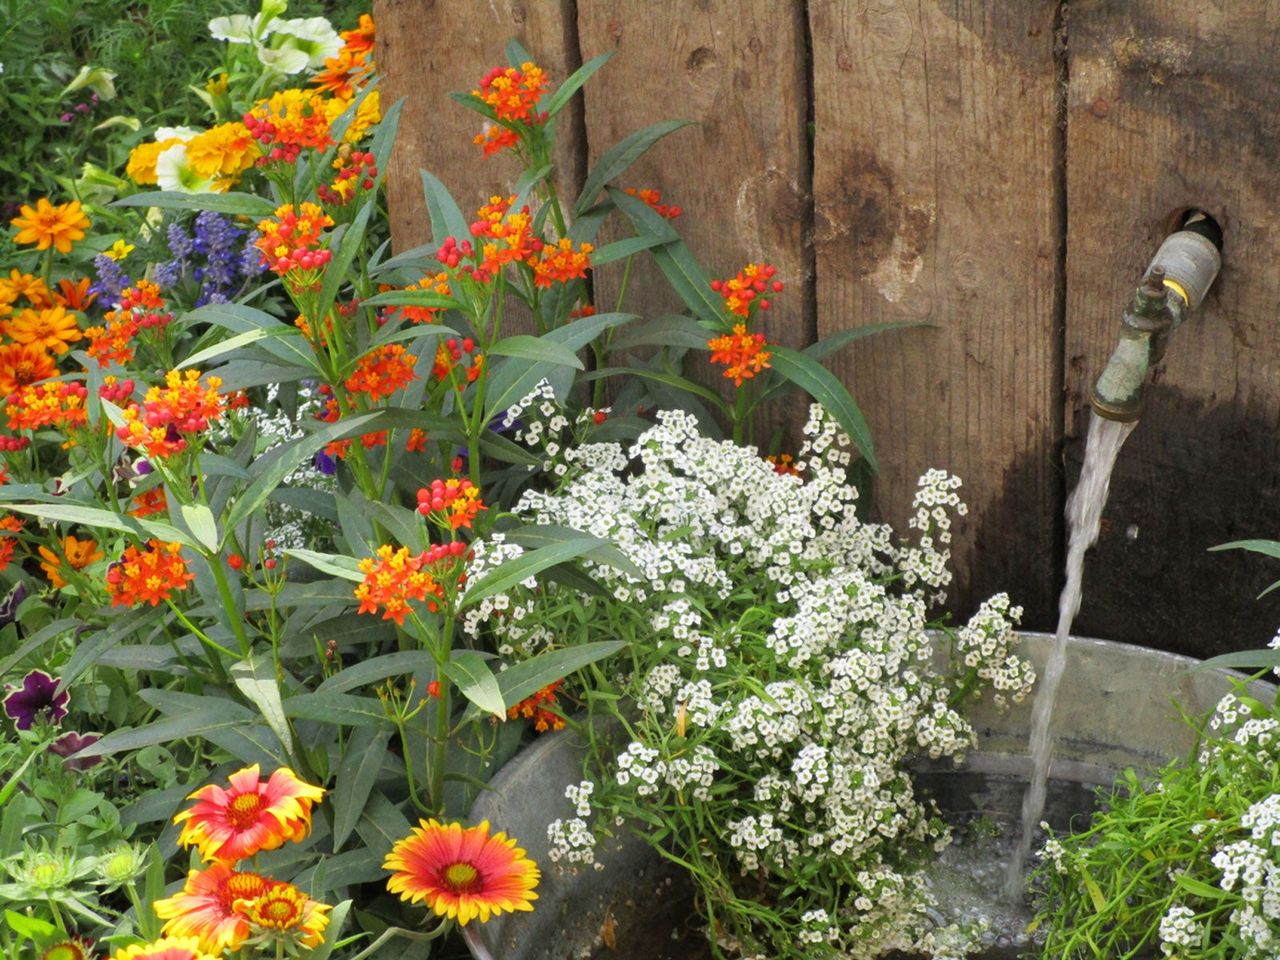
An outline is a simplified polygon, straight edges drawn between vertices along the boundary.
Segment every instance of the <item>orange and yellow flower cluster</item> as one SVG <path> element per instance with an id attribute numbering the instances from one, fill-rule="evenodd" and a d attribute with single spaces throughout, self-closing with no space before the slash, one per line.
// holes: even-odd
<path id="1" fill-rule="evenodd" d="M 173 318 L 157 284 L 144 279 L 123 290 L 117 308 L 104 313 L 105 326 L 90 327 L 84 332 L 91 342 L 87 353 L 97 360 L 100 367 L 105 367 L 114 362 L 123 366 L 132 361 L 135 355 L 137 338 L 145 334 L 157 336 L 165 330 Z"/>
<path id="2" fill-rule="evenodd" d="M 415 380 L 414 367 L 418 359 L 399 344 L 385 344 L 371 350 L 360 359 L 355 370 L 343 383 L 349 393 L 361 393 L 367 395 L 372 403 L 392 395 Z"/>
<path id="3" fill-rule="evenodd" d="M 732 333 L 713 338 L 708 341 L 711 363 L 725 365 L 724 377 L 732 380 L 736 388 L 770 366 L 771 353 L 765 349 L 766 339 L 762 333 L 749 333 L 744 323 L 734 324 Z"/>
<path id="4" fill-rule="evenodd" d="M 463 354 L 468 356 L 469 362 L 465 364 L 465 383 L 475 382 L 484 368 L 484 354 L 476 352 L 476 343 L 471 337 L 461 339 L 448 338 L 438 345 L 433 364 L 432 374 L 435 379 L 442 382 L 450 378 L 454 369 L 463 364 Z M 460 390 L 464 384 L 460 382 L 456 386 Z"/>
<path id="5" fill-rule="evenodd" d="M 749 319 L 757 306 L 761 310 L 768 310 L 771 302 L 759 296 L 767 291 L 780 292 L 785 288 L 783 283 L 774 279 L 777 269 L 767 264 L 749 263 L 736 276 L 728 280 L 712 280 L 710 286 L 723 298 L 725 308 L 729 314 Z"/>
<path id="6" fill-rule="evenodd" d="M 392 620 L 400 626 L 411 611 L 410 602 L 423 601 L 429 611 L 435 612 L 446 595 L 444 586 L 435 576 L 446 563 L 450 565 L 466 551 L 466 545 L 458 541 L 450 544 L 438 545 L 415 555 L 406 547 L 395 548 L 385 544 L 378 548 L 376 558 L 368 557 L 359 561 L 359 569 L 366 577 L 353 591 L 360 604 L 357 613 L 377 613 L 381 607 L 384 620 Z"/>
<path id="7" fill-rule="evenodd" d="M 483 503 L 480 489 L 467 478 L 452 477 L 446 480 L 434 479 L 430 485 L 417 491 L 418 512 L 425 516 L 438 515 L 451 529 L 470 528 L 475 517 L 487 508 Z"/>
<path id="8" fill-rule="evenodd" d="M 260 235 L 255 244 L 262 252 L 264 264 L 281 277 L 292 274 L 296 286 L 304 286 L 316 281 L 321 269 L 331 258 L 331 252 L 322 245 L 321 235 L 323 230 L 333 225 L 334 221 L 316 204 L 304 202 L 296 208 L 291 204 L 282 205 L 275 212 L 274 219 L 265 219 L 256 224 Z"/>
<path id="9" fill-rule="evenodd" d="M 4 407 L 10 430 L 35 430 L 51 426 L 67 431 L 77 430 L 88 423 L 86 400 L 88 391 L 82 383 L 54 381 L 25 386 L 10 394 Z"/>
<path id="10" fill-rule="evenodd" d="M 210 784 L 189 795 L 196 803 L 173 819 L 183 826 L 178 841 L 185 846 L 194 846 L 209 867 L 191 871 L 180 893 L 152 904 L 157 916 L 164 920 L 164 936 L 193 940 L 200 949 L 216 956 L 248 945 L 279 944 L 281 948 L 315 947 L 323 943 L 331 906 L 312 900 L 296 886 L 252 872 L 235 870 L 237 862 L 292 841 L 304 839 L 310 831 L 313 804 L 323 800 L 324 789 L 302 782 L 290 769 L 280 768 L 264 781 L 256 764 L 231 774 L 226 787 Z"/>
<path id="11" fill-rule="evenodd" d="M 640 189 L 628 187 L 623 192 L 628 195 L 636 197 L 641 200 L 660 216 L 666 219 L 674 219 L 680 216 L 683 208 L 673 205 L 666 205 L 661 203 L 661 194 L 658 190 L 648 188 Z"/>
<path id="12" fill-rule="evenodd" d="M 119 562 L 111 564 L 106 576 L 106 587 L 114 606 L 137 606 L 147 602 L 153 607 L 170 599 L 175 591 L 183 590 L 194 577 L 180 553 L 180 544 L 150 539 L 143 549 L 132 545 L 126 548 Z"/>
<path id="13" fill-rule="evenodd" d="M 91 539 L 80 540 L 73 536 L 67 535 L 60 543 L 61 556 L 46 546 L 42 545 L 38 547 L 38 553 L 42 559 L 40 565 L 54 589 L 61 589 L 69 584 L 62 574 L 68 569 L 79 572 L 105 556 L 99 548 L 97 542 Z"/>
<path id="14" fill-rule="evenodd" d="M 525 62 L 519 67 L 495 67 L 482 78 L 480 86 L 471 93 L 491 108 L 498 119 L 530 123 L 539 122 L 540 118 L 536 111 L 538 101 L 550 81 L 544 71 L 531 62 Z"/>
<path id="15" fill-rule="evenodd" d="M 563 684 L 563 680 L 556 680 L 508 709 L 508 719 L 525 718 L 531 720 L 535 731 L 540 732 L 564 729 L 565 723 L 564 717 L 548 708 L 557 703 L 556 690 Z"/>
<path id="16" fill-rule="evenodd" d="M 570 238 L 561 238 L 555 246 L 548 246 L 543 248 L 540 255 L 529 261 L 534 273 L 535 286 L 549 288 L 555 283 L 567 283 L 575 279 L 584 279 L 590 266 L 590 255 L 594 248 L 590 243 L 584 243 L 575 248 Z"/>
<path id="17" fill-rule="evenodd" d="M 200 371 L 191 369 L 184 371 L 172 370 L 167 374 L 164 387 L 153 386 L 147 392 L 141 405 L 133 404 L 123 411 L 123 422 L 115 434 L 128 447 L 145 451 L 148 456 L 165 457 L 178 455 L 187 449 L 189 437 L 203 432 L 222 417 L 227 407 L 227 398 L 218 392 L 221 382 L 220 377 L 208 376 L 202 383 Z"/>

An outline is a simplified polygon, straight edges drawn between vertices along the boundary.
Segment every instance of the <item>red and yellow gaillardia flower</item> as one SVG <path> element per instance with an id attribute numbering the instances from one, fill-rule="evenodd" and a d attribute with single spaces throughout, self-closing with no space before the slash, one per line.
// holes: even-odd
<path id="1" fill-rule="evenodd" d="M 164 937 L 151 943 L 135 945 L 119 949 L 112 956 L 112 960 L 218 960 L 218 956 L 209 954 L 202 949 L 198 940 L 192 937 Z"/>
<path id="2" fill-rule="evenodd" d="M 414 367 L 418 358 L 407 352 L 402 344 L 384 344 L 370 351 L 361 357 L 354 372 L 345 380 L 344 385 L 349 392 L 366 394 L 372 403 L 388 397 L 415 380 Z"/>
<path id="3" fill-rule="evenodd" d="M 104 554 L 98 547 L 97 542 L 91 539 L 81 541 L 69 535 L 62 540 L 62 557 L 44 545 L 38 546 L 38 552 L 42 559 L 40 565 L 54 588 L 61 589 L 68 584 L 62 574 L 65 556 L 65 566 L 78 571 L 103 558 Z"/>
<path id="4" fill-rule="evenodd" d="M 9 319 L 5 326 L 5 332 L 17 343 L 39 346 L 56 354 L 61 354 L 69 351 L 69 344 L 81 340 L 84 335 L 78 325 L 76 316 L 60 305 L 39 309 L 29 309 Z"/>
<path id="5" fill-rule="evenodd" d="M 227 788 L 210 784 L 196 791 L 188 797 L 197 801 L 193 807 L 176 815 L 173 822 L 183 824 L 179 840 L 182 846 L 196 846 L 202 858 L 209 862 L 233 863 L 263 850 L 276 849 L 286 841 L 303 839 L 310 830 L 312 805 L 322 800 L 325 790 L 301 781 L 289 768 L 278 768 L 265 783 L 260 777 L 258 764 L 254 764 L 230 775 Z"/>
<path id="6" fill-rule="evenodd" d="M 38 250 L 45 250 L 52 246 L 61 254 L 69 253 L 74 242 L 83 239 L 90 224 L 88 217 L 83 213 L 80 202 L 75 200 L 56 206 L 52 205 L 47 198 L 40 198 L 34 207 L 27 205 L 20 206 L 20 216 L 10 222 L 20 230 L 14 237 L 14 242 L 21 245 L 35 244 Z"/>
<path id="7" fill-rule="evenodd" d="M 767 341 L 762 333 L 747 333 L 746 324 L 734 324 L 733 333 L 709 339 L 710 362 L 726 366 L 723 377 L 733 380 L 735 387 L 740 386 L 744 380 L 750 379 L 764 369 L 770 368 L 771 353 L 764 349 Z"/>
<path id="8" fill-rule="evenodd" d="M 0 347 L 0 395 L 8 395 L 22 387 L 56 376 L 58 372 L 55 362 L 42 347 L 32 344 L 9 344 Z"/>
<path id="9" fill-rule="evenodd" d="M 228 864 L 216 863 L 203 870 L 191 870 L 181 892 L 153 903 L 155 914 L 165 922 L 162 931 L 166 936 L 198 938 L 203 949 L 215 954 L 237 950 L 251 934 L 250 925 L 244 914 L 234 909 L 237 901 L 254 901 L 278 882 L 251 872 L 237 872 Z"/>
<path id="10" fill-rule="evenodd" d="M 279 881 L 253 899 L 239 899 L 234 906 L 246 919 L 255 933 L 265 934 L 274 939 L 286 940 L 310 948 L 318 947 L 324 940 L 324 932 L 328 925 L 331 906 L 312 900 L 292 884 Z"/>
<path id="11" fill-rule="evenodd" d="M 114 606 L 136 606 L 146 603 L 155 606 L 170 599 L 174 592 L 185 588 L 194 578 L 180 554 L 181 544 L 150 539 L 144 548 L 127 546 L 119 562 L 112 564 L 106 575 L 106 585 Z"/>
<path id="12" fill-rule="evenodd" d="M 490 835 L 489 821 L 466 829 L 458 823 L 443 824 L 433 819 L 420 822 L 411 835 L 397 842 L 385 859 L 383 868 L 394 872 L 387 884 L 389 891 L 410 902 L 423 902 L 439 916 L 455 920 L 462 926 L 477 918 L 482 923 L 505 912 L 531 911 L 540 872 L 514 840 L 501 833 Z"/>

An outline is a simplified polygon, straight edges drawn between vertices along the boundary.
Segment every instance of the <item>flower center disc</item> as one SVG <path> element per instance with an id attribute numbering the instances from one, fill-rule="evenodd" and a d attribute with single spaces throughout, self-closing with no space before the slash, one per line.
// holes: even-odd
<path id="1" fill-rule="evenodd" d="M 472 865 L 467 863 L 455 863 L 447 867 L 443 872 L 444 885 L 455 893 L 470 893 L 480 889 L 482 885 L 480 872 Z"/>
<path id="2" fill-rule="evenodd" d="M 255 793 L 250 794 L 242 794 L 234 798 L 228 806 L 228 816 L 233 826 L 239 829 L 244 829 L 254 824 L 257 820 L 257 816 L 262 807 L 261 797 Z"/>

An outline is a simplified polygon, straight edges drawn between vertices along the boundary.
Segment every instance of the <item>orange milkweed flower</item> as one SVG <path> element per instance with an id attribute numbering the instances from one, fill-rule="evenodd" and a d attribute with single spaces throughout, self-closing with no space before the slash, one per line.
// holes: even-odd
<path id="1" fill-rule="evenodd" d="M 55 426 L 68 431 L 84 426 L 89 421 L 85 404 L 88 391 L 82 383 L 54 381 L 25 386 L 10 394 L 4 407 L 10 430 L 35 430 L 45 426 Z"/>
<path id="2" fill-rule="evenodd" d="M 515 132 L 505 127 L 495 124 L 486 124 L 481 133 L 475 135 L 473 143 L 482 148 L 483 156 L 489 157 L 505 149 L 513 149 L 519 144 L 519 137 Z"/>
<path id="3" fill-rule="evenodd" d="M 416 453 L 425 452 L 427 448 L 428 436 L 426 432 L 420 428 L 412 428 L 406 442 L 405 448 L 407 452 Z"/>
<path id="4" fill-rule="evenodd" d="M 402 344 L 383 344 L 361 357 L 354 372 L 343 383 L 349 392 L 366 394 L 372 402 L 388 397 L 415 380 L 414 368 L 418 358 L 407 352 Z"/>
<path id="5" fill-rule="evenodd" d="M 437 380 L 442 382 L 450 377 L 451 370 L 461 362 L 464 353 L 468 354 L 471 362 L 466 366 L 465 375 L 467 384 L 473 382 L 479 377 L 484 365 L 484 355 L 475 351 L 476 343 L 470 338 L 465 338 L 460 341 L 456 338 L 449 338 L 438 344 L 433 364 L 432 374 Z"/>
<path id="6" fill-rule="evenodd" d="M 205 869 L 190 871 L 181 891 L 171 897 L 155 901 L 152 905 L 157 917 L 165 921 L 162 931 L 165 936 L 198 938 L 203 949 L 215 954 L 238 950 L 251 933 L 249 923 L 244 913 L 235 909 L 237 901 L 254 901 L 278 882 L 251 872 L 236 872 L 229 864 L 215 863 Z"/>
<path id="7" fill-rule="evenodd" d="M 727 366 L 723 374 L 724 378 L 733 380 L 735 387 L 741 386 L 744 380 L 751 379 L 762 370 L 770 367 L 771 353 L 764 349 L 766 342 L 764 335 L 759 333 L 748 333 L 745 324 L 735 324 L 732 334 L 725 334 L 707 341 L 711 351 L 710 362 Z"/>
<path id="8" fill-rule="evenodd" d="M 178 841 L 183 846 L 195 846 L 206 862 L 233 863 L 262 851 L 276 849 L 285 842 L 302 840 L 310 830 L 312 805 L 321 801 L 325 793 L 324 789 L 303 782 L 288 768 L 279 768 L 264 782 L 261 778 L 258 764 L 254 764 L 229 775 L 227 789 L 210 783 L 188 796 L 198 802 L 174 817 L 174 822 L 183 825 Z"/>
<path id="9" fill-rule="evenodd" d="M 477 918 L 482 923 L 505 912 L 531 911 L 540 872 L 534 862 L 504 833 L 490 834 L 490 825 L 487 820 L 474 827 L 464 828 L 458 823 L 443 824 L 432 819 L 421 821 L 410 836 L 398 841 L 384 860 L 383 868 L 394 872 L 387 885 L 389 891 L 410 902 L 423 902 L 438 916 L 454 919 L 462 926 Z"/>
<path id="10" fill-rule="evenodd" d="M 253 138 L 260 143 L 263 156 L 258 160 L 259 164 L 275 161 L 294 163 L 303 149 L 322 150 L 333 144 L 330 134 L 330 102 L 318 92 L 293 88 L 280 91 L 268 98 L 257 102 L 251 110 L 243 116 L 243 124 Z"/>
<path id="11" fill-rule="evenodd" d="M 583 243 L 575 250 L 572 241 L 568 238 L 561 238 L 554 247 L 544 247 L 539 255 L 528 262 L 533 269 L 535 286 L 549 288 L 555 283 L 567 283 L 572 280 L 585 278 L 586 272 L 590 267 L 590 256 L 594 248 L 590 243 Z"/>
<path id="12" fill-rule="evenodd" d="M 112 956 L 112 960 L 219 960 L 216 956 L 205 952 L 196 938 L 186 937 L 165 937 L 150 943 L 133 945 L 116 951 Z"/>
<path id="13" fill-rule="evenodd" d="M 6 570 L 11 561 L 18 542 L 16 537 L 0 535 L 0 571 Z M 0 517 L 0 531 L 12 534 L 20 532 L 23 528 L 23 521 L 11 514 Z"/>
<path id="14" fill-rule="evenodd" d="M 438 315 L 446 308 L 406 305 L 384 307 L 383 316 L 389 320 L 398 310 L 405 319 L 413 323 L 435 323 Z M 425 275 L 419 280 L 404 287 L 405 292 L 426 292 L 448 297 L 452 296 L 452 290 L 448 281 L 450 276 L 443 271 L 432 275 Z M 390 291 L 392 286 L 381 288 L 383 292 Z"/>
<path id="15" fill-rule="evenodd" d="M 378 548 L 375 558 L 364 557 L 359 563 L 359 570 L 365 574 L 364 580 L 354 588 L 354 596 L 361 602 L 357 613 L 377 613 L 380 606 L 383 610 L 382 619 L 395 621 L 399 625 L 403 625 L 405 616 L 410 612 L 410 601 L 427 601 L 429 609 L 434 612 L 438 605 L 435 600 L 428 601 L 428 597 L 444 598 L 444 588 L 429 571 L 424 570 L 429 558 L 426 552 L 413 555 L 408 548 L 403 546 L 396 550 L 385 544 Z"/>
<path id="16" fill-rule="evenodd" d="M 84 335 L 78 325 L 75 315 L 67 312 L 64 306 L 56 305 L 42 310 L 29 309 L 10 319 L 6 325 L 6 332 L 15 342 L 40 346 L 57 354 L 68 352 L 70 343 L 81 340 Z"/>
<path id="17" fill-rule="evenodd" d="M 474 518 L 487 508 L 481 500 L 481 491 L 467 478 L 452 477 L 447 480 L 434 479 L 429 487 L 417 490 L 418 512 L 426 517 L 437 512 L 447 521 L 452 529 L 463 527 L 470 529 Z"/>
<path id="18" fill-rule="evenodd" d="M 40 564 L 54 589 L 61 589 L 68 584 L 62 573 L 64 556 L 67 567 L 78 571 L 103 558 L 104 554 L 98 547 L 97 542 L 91 539 L 82 541 L 68 534 L 62 541 L 62 557 L 44 545 L 38 546 L 38 553 L 43 558 Z"/>
<path id="19" fill-rule="evenodd" d="M 168 507 L 164 489 L 160 487 L 156 487 L 149 490 L 136 494 L 133 498 L 134 507 L 128 511 L 129 516 L 143 518 L 166 512 Z"/>
<path id="20" fill-rule="evenodd" d="M 264 219 L 257 224 L 259 236 L 255 243 L 262 253 L 263 264 L 282 277 L 293 274 L 292 279 L 296 285 L 306 285 L 318 279 L 320 270 L 331 258 L 331 251 L 321 246 L 321 234 L 324 229 L 333 225 L 334 221 L 316 203 L 304 202 L 296 208 L 291 204 L 281 205 L 275 212 L 274 219 Z"/>
<path id="21" fill-rule="evenodd" d="M 531 62 L 525 62 L 519 67 L 495 67 L 482 78 L 479 88 L 471 92 L 491 108 L 500 120 L 536 123 L 544 120 L 536 112 L 537 102 L 550 81 L 544 71 Z"/>
<path id="22" fill-rule="evenodd" d="M 137 606 L 147 602 L 154 607 L 171 598 L 173 592 L 184 589 L 194 578 L 180 554 L 181 544 L 150 539 L 142 550 L 132 545 L 126 548 L 120 560 L 109 567 L 106 577 L 107 592 L 112 596 L 112 606 Z"/>
<path id="23" fill-rule="evenodd" d="M 82 239 L 90 225 L 90 220 L 83 212 L 79 201 L 73 200 L 57 206 L 52 205 L 47 198 L 40 198 L 34 207 L 27 205 L 20 206 L 20 216 L 11 220 L 11 224 L 20 228 L 13 241 L 19 245 L 34 244 L 42 251 L 52 246 L 61 254 L 70 253 L 73 243 Z"/>
<path id="24" fill-rule="evenodd" d="M 769 310 L 770 302 L 759 295 L 769 292 L 780 292 L 785 288 L 783 283 L 774 279 L 777 269 L 766 263 L 748 263 L 735 277 L 728 280 L 712 280 L 709 286 L 724 299 L 725 308 L 730 314 L 749 319 L 754 308 Z"/>
<path id="25" fill-rule="evenodd" d="M 661 203 L 661 192 L 655 189 L 647 188 L 640 189 L 629 187 L 622 191 L 628 195 L 636 197 L 641 200 L 660 216 L 666 219 L 674 219 L 680 216 L 683 208 L 673 205 L 665 205 Z"/>
<path id="26" fill-rule="evenodd" d="M 8 395 L 20 388 L 57 375 L 58 371 L 54 361 L 40 345 L 16 343 L 0 347 L 0 394 Z"/>
<path id="27" fill-rule="evenodd" d="M 200 371 L 190 369 L 185 371 L 170 370 L 164 386 L 152 386 L 145 395 L 141 406 L 134 404 L 123 411 L 124 422 L 116 431 L 116 435 L 127 447 L 144 450 L 149 456 L 171 456 L 186 450 L 188 436 L 204 432 L 225 414 L 228 399 L 217 391 L 222 382 L 218 376 L 208 376 L 202 384 Z"/>
<path id="28" fill-rule="evenodd" d="M 258 931 L 266 932 L 309 948 L 318 947 L 324 940 L 324 932 L 328 925 L 331 906 L 312 900 L 294 885 L 282 882 L 273 885 L 253 899 L 239 899 L 234 907 L 244 915 L 251 927 Z"/>
<path id="29" fill-rule="evenodd" d="M 562 678 L 540 689 L 530 696 L 522 700 L 508 710 L 508 719 L 516 719 L 521 717 L 532 720 L 535 731 L 540 733 L 565 728 L 565 718 L 546 708 L 557 703 L 556 690 L 564 683 Z"/>

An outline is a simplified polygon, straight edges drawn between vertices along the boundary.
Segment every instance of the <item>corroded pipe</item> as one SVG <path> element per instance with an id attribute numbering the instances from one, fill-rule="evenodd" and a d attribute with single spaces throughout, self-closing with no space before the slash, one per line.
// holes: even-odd
<path id="1" fill-rule="evenodd" d="M 1221 265 L 1221 230 L 1212 218 L 1200 211 L 1193 211 L 1184 220 L 1180 229 L 1165 239 L 1148 268 L 1143 282 L 1122 315 L 1116 348 L 1093 388 L 1090 404 L 1099 415 L 1112 420 L 1131 421 L 1140 418 L 1143 407 L 1143 390 L 1150 371 L 1162 358 L 1170 332 L 1181 323 L 1189 311 L 1200 305 L 1217 275 Z"/>

